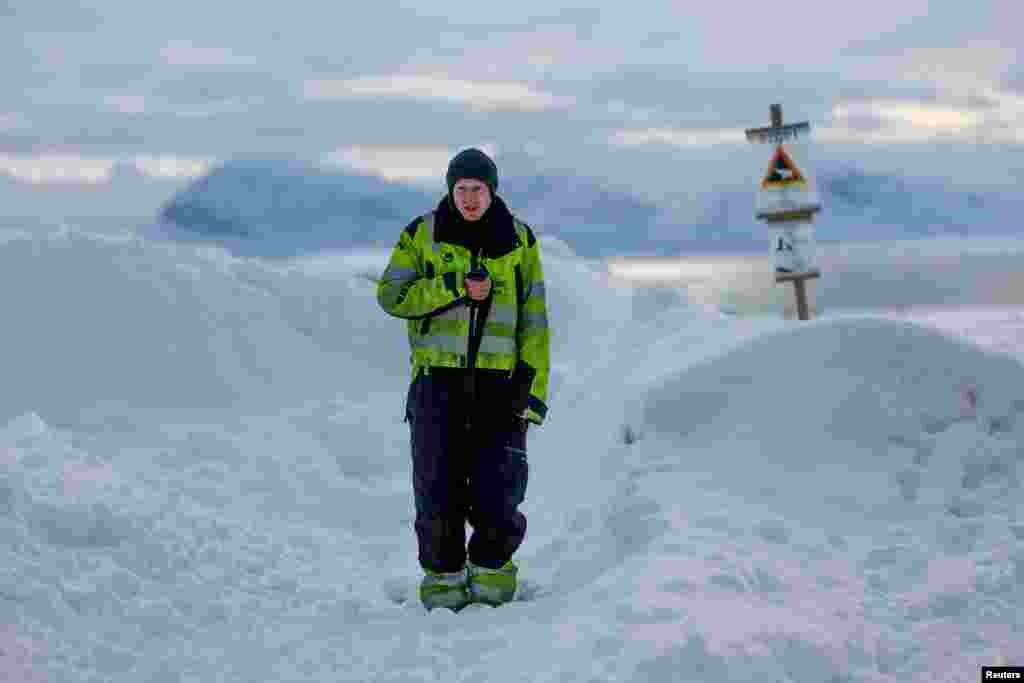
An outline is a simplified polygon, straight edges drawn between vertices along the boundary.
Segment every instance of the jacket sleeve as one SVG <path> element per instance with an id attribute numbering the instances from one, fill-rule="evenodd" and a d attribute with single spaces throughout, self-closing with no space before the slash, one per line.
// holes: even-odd
<path id="1" fill-rule="evenodd" d="M 387 313 L 398 318 L 415 319 L 427 317 L 439 309 L 449 307 L 466 297 L 465 286 L 452 271 L 436 277 L 428 278 L 423 275 L 422 260 L 412 235 L 419 218 L 402 232 L 398 242 L 393 250 L 387 267 L 377 285 L 377 300 L 382 309 Z"/>
<path id="2" fill-rule="evenodd" d="M 527 228 L 529 238 L 526 246 L 521 264 L 523 296 L 519 312 L 519 323 L 517 327 L 517 343 L 519 358 L 514 375 L 520 388 L 520 416 L 537 425 L 543 424 L 547 414 L 547 398 L 550 369 L 550 334 L 547 315 L 546 296 L 539 246 L 531 231 Z"/>

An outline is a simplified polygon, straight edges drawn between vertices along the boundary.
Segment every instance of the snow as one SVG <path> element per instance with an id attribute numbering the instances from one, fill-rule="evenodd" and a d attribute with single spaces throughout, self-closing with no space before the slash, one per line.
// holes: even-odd
<path id="1" fill-rule="evenodd" d="M 1019 468 L 1024 456 L 1024 311 L 1004 310 L 828 315 L 806 324 L 770 316 L 739 318 L 690 303 L 682 289 L 627 287 L 556 240 L 542 239 L 554 341 L 550 423 L 530 432 L 531 479 L 524 508 L 531 529 L 517 557 L 523 574 L 520 599 L 499 609 L 425 612 L 419 605 L 407 426 L 401 421 L 409 365 L 403 325 L 378 310 L 372 280 L 383 269 L 387 252 L 359 249 L 276 263 L 230 256 L 221 249 L 72 230 L 0 233 L 3 340 L 0 409 L 0 680 L 33 681 L 911 681 L 975 679 L 983 665 L 1024 663 L 1024 527 Z"/>

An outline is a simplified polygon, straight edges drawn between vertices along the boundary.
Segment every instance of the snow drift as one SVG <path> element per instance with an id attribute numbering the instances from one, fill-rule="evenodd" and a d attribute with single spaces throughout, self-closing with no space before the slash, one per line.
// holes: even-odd
<path id="1" fill-rule="evenodd" d="M 530 433 L 531 479 L 525 509 L 531 528 L 519 556 L 524 582 L 518 601 L 500 609 L 425 613 L 413 598 L 417 577 L 407 429 L 401 420 L 408 357 L 401 323 L 378 311 L 371 278 L 383 268 L 387 252 L 361 251 L 276 263 L 230 257 L 222 251 L 71 231 L 47 235 L 6 234 L 0 241 L 5 330 L 0 461 L 0 674 L 25 681 L 651 681 L 678 680 L 916 681 L 969 679 L 985 664 L 1016 660 L 1024 650 L 1024 538 L 1019 471 L 1024 454 L 1024 397 L 1020 356 L 998 355 L 924 326 L 869 317 L 827 317 L 806 326 L 773 318 L 737 319 L 691 306 L 682 291 L 617 289 L 557 241 L 542 240 L 553 328 L 555 373 L 549 424 Z"/>

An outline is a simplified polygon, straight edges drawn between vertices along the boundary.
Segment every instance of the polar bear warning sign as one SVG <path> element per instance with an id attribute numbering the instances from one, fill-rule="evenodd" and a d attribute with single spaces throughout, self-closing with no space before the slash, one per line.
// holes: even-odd
<path id="1" fill-rule="evenodd" d="M 776 148 L 767 172 L 761 184 L 761 189 L 788 188 L 796 186 L 806 186 L 806 179 L 785 149 L 780 143 Z"/>

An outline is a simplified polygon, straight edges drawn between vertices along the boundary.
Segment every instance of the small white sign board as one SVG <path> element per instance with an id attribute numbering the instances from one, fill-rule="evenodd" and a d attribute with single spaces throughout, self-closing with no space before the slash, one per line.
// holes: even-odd
<path id="1" fill-rule="evenodd" d="M 780 223 L 770 225 L 772 266 L 775 274 L 803 274 L 818 270 L 815 255 L 816 249 L 814 229 L 813 223 L 806 222 L 800 223 Z"/>

